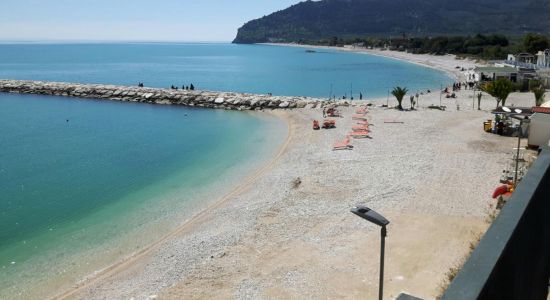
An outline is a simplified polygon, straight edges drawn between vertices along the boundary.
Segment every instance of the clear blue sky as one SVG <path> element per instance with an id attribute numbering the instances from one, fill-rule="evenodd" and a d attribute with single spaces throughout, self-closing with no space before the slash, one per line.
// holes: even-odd
<path id="1" fill-rule="evenodd" d="M 128 41 L 229 41 L 235 37 L 238 28 L 248 21 L 287 7 L 301 0 L 1 0 L 0 17 L 0 40 L 15 41 L 73 40 Z"/>

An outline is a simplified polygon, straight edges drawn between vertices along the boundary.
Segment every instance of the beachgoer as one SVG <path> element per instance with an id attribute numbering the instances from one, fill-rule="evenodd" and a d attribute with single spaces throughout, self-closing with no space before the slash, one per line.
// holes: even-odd
<path id="1" fill-rule="evenodd" d="M 360 96 L 360 100 L 364 99 L 363 98 L 363 96 L 361 92 L 360 91 L 360 95 L 358 96 Z"/>
<path id="2" fill-rule="evenodd" d="M 193 84 L 190 84 L 190 88 L 189 86 L 190 90 L 194 90 L 195 88 Z"/>
<path id="3" fill-rule="evenodd" d="M 326 118 L 326 108 L 323 108 L 323 118 Z"/>

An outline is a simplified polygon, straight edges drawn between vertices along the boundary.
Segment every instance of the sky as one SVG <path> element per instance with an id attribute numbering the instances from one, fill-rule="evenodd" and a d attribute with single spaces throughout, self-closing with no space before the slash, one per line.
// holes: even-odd
<path id="1" fill-rule="evenodd" d="M 236 36 L 238 28 L 248 21 L 288 7 L 301 1 L 299 0 L 0 0 L 0 41 L 215 41 L 219 42 L 230 41 Z"/>

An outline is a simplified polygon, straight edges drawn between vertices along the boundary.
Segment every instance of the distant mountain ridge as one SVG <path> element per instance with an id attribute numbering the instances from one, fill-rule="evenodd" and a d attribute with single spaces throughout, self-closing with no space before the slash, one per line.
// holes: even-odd
<path id="1" fill-rule="evenodd" d="M 234 43 L 291 42 L 326 39 L 336 36 L 341 37 L 398 35 L 404 34 L 418 36 L 453 35 L 463 35 L 481 33 L 522 34 L 528 32 L 550 34 L 550 0 L 324 0 L 320 1 L 305 1 L 267 16 L 248 22 L 238 30 Z"/>

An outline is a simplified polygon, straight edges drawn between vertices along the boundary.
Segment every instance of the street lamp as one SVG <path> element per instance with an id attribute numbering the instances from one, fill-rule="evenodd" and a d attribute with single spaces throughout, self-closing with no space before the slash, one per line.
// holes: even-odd
<path id="1" fill-rule="evenodd" d="M 381 227 L 381 246 L 380 263 L 379 286 L 379 300 L 382 300 L 383 296 L 383 284 L 384 262 L 385 240 L 387 233 L 386 227 L 390 222 L 381 215 L 367 207 L 359 205 L 351 209 L 352 213 L 364 219 Z"/>
<path id="2" fill-rule="evenodd" d="M 514 115 L 511 117 L 513 118 L 520 121 L 520 123 L 518 129 L 518 141 L 516 157 L 515 171 L 514 182 L 514 189 L 517 185 L 518 177 L 519 157 L 521 139 L 522 131 L 522 127 L 524 119 L 520 115 L 523 111 L 520 109 L 515 109 L 514 112 L 519 115 Z M 505 108 L 504 106 L 503 109 Z"/>

